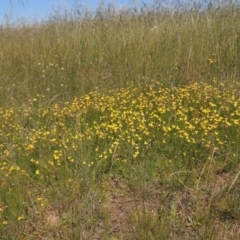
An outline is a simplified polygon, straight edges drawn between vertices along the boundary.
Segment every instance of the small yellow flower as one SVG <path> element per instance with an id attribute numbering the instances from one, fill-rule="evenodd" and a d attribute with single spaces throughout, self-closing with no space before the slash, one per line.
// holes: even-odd
<path id="1" fill-rule="evenodd" d="M 40 175 L 40 171 L 38 170 L 36 170 L 35 174 L 38 175 Z"/>
<path id="2" fill-rule="evenodd" d="M 8 157 L 10 153 L 8 150 L 5 150 L 4 152 L 5 156 L 7 156 Z"/>
<path id="3" fill-rule="evenodd" d="M 7 221 L 3 221 L 3 225 L 7 225 L 9 223 Z"/>
<path id="4" fill-rule="evenodd" d="M 18 221 L 20 221 L 24 219 L 24 216 L 22 215 L 18 217 Z"/>
<path id="5" fill-rule="evenodd" d="M 135 158 L 139 155 L 139 151 L 137 150 L 133 155 L 134 159 Z"/>

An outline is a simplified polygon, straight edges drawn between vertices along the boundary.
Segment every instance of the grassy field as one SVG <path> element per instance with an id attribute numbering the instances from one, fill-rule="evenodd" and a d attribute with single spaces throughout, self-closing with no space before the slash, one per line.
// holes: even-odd
<path id="1" fill-rule="evenodd" d="M 102 7 L 97 17 L 85 16 L 81 21 L 56 13 L 45 22 L 31 24 L 23 23 L 18 26 L 7 24 L 1 29 L 0 72 L 0 231 L 1 239 L 68 239 L 97 240 L 196 239 L 227 240 L 240 238 L 240 140 L 240 13 L 238 5 L 228 5 L 200 12 L 195 9 L 177 9 L 170 11 L 154 11 L 149 7 L 143 7 L 138 13 L 133 9 L 116 12 L 110 7 Z"/>

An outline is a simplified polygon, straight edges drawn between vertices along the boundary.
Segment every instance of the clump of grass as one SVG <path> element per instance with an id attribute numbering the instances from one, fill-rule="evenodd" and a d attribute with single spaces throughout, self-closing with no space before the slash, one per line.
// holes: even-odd
<path id="1" fill-rule="evenodd" d="M 180 9 L 176 11 L 155 11 L 143 8 L 140 12 L 128 10 L 113 14 L 103 8 L 94 19 L 86 16 L 81 21 L 59 15 L 42 24 L 14 26 L 6 25 L 2 32 L 1 43 L 6 46 L 1 53 L 0 126 L 0 232 L 3 239 L 70 239 L 224 239 L 236 239 L 239 235 L 238 228 L 240 217 L 238 196 L 239 190 L 239 129 L 240 119 L 239 82 L 239 54 L 238 9 L 228 5 L 221 8 L 210 8 L 202 12 L 195 9 Z"/>

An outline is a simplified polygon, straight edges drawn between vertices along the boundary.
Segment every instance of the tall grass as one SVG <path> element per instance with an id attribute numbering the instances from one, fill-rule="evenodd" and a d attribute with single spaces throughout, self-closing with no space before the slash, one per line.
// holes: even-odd
<path id="1" fill-rule="evenodd" d="M 56 12 L 45 22 L 19 25 L 5 24 L 1 30 L 0 70 L 1 74 L 0 101 L 0 239 L 198 239 L 239 239 L 240 208 L 239 199 L 239 145 L 240 103 L 239 99 L 240 13 L 237 4 L 223 6 L 211 7 L 202 11 L 197 8 L 178 8 L 171 11 L 152 6 L 118 11 L 112 7 L 100 7 L 95 16 L 87 12 L 79 19 L 67 12 L 63 14 Z"/>
<path id="2" fill-rule="evenodd" d="M 171 84 L 177 85 L 192 81 L 206 81 L 211 82 L 214 77 L 219 81 L 231 81 L 239 78 L 239 9 L 229 6 L 222 9 L 211 9 L 200 13 L 195 11 L 165 12 L 155 12 L 142 9 L 143 13 L 135 14 L 130 11 L 123 11 L 113 16 L 106 17 L 102 14 L 97 18 L 87 18 L 81 21 L 75 21 L 71 19 L 51 19 L 43 23 L 31 25 L 27 24 L 16 27 L 7 25 L 1 32 L 1 62 L 1 105 L 15 101 L 18 102 L 26 98 L 33 97 L 37 94 L 44 94 L 51 99 L 60 93 L 62 99 L 66 99 L 86 93 L 95 88 L 107 89 L 125 86 L 130 81 L 147 83 L 152 79 Z"/>

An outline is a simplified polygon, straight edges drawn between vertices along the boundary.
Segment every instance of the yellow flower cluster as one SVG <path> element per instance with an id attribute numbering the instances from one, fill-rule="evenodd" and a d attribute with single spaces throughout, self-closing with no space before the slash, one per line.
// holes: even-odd
<path id="1" fill-rule="evenodd" d="M 71 102 L 60 103 L 51 105 L 45 103 L 44 96 L 39 96 L 20 108 L 0 109 L 0 186 L 2 191 L 8 191 L 9 187 L 17 176 L 30 178 L 33 184 L 37 182 L 41 183 L 65 178 L 66 183 L 71 184 L 73 173 L 96 167 L 106 163 L 111 169 L 114 163 L 130 164 L 136 161 L 147 161 L 156 158 L 168 159 L 170 164 L 177 159 L 196 162 L 207 159 L 214 152 L 219 159 L 225 156 L 235 158 L 239 157 L 240 109 L 239 93 L 234 89 L 229 89 L 223 85 L 216 87 L 201 83 L 194 83 L 187 86 L 177 87 L 165 87 L 156 81 L 150 86 L 132 86 L 104 93 L 92 92 L 80 98 L 76 98 Z M 40 192 L 36 191 L 30 199 L 36 199 L 34 206 L 44 206 L 46 202 L 42 200 L 45 196 Z M 3 202 L 0 198 L 0 210 L 5 208 Z M 24 216 L 20 214 L 16 219 L 23 220 Z M 6 217 L 3 224 L 8 222 Z"/>
<path id="2" fill-rule="evenodd" d="M 136 159 L 142 159 L 153 151 L 168 155 L 174 152 L 182 152 L 183 156 L 191 154 L 194 158 L 201 157 L 204 152 L 213 150 L 223 154 L 231 147 L 233 151 L 237 143 L 240 119 L 240 101 L 235 90 L 222 89 L 206 84 L 196 83 L 181 87 L 163 87 L 159 82 L 155 82 L 150 86 L 132 86 L 104 93 L 92 92 L 80 98 L 76 98 L 73 102 L 68 102 L 56 104 L 49 107 L 42 105 L 40 98 L 30 100 L 28 106 L 24 106 L 20 109 L 11 108 L 6 110 L 0 109 L 0 118 L 1 122 L 0 131 L 0 148 L 1 152 L 0 175 L 4 178 L 8 177 L 13 171 L 26 172 L 31 176 L 39 177 L 44 173 L 50 173 L 62 166 L 93 166 L 98 161 L 107 159 L 112 160 L 120 160 L 124 162 Z"/>

